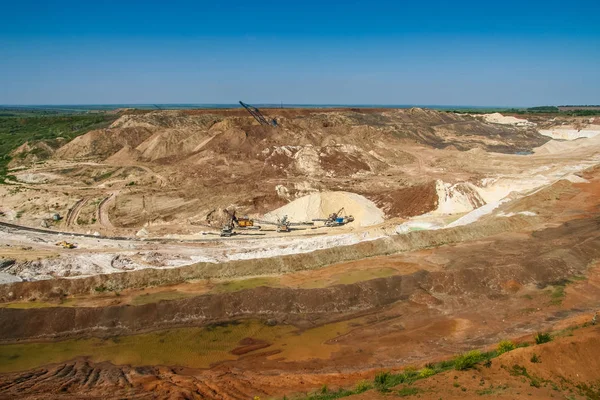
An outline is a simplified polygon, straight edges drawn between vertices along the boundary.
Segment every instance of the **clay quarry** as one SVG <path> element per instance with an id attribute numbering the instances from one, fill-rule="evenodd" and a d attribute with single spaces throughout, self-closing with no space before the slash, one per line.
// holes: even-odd
<path id="1" fill-rule="evenodd" d="M 106 128 L 93 129 L 70 140 L 30 141 L 12 151 L 7 180 L 0 187 L 0 398 L 41 399 L 386 399 L 393 398 L 466 399 L 490 396 L 503 399 L 600 399 L 600 323 L 594 315 L 600 311 L 600 117 L 559 114 L 471 114 L 421 109 L 264 109 L 265 125 L 241 108 L 188 110 L 119 110 Z"/>

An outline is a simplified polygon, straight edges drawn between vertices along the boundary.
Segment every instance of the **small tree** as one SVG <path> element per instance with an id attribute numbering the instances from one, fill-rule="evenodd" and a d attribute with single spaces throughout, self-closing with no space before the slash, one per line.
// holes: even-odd
<path id="1" fill-rule="evenodd" d="M 497 348 L 497 352 L 499 355 L 513 350 L 515 349 L 515 345 L 512 341 L 508 340 L 504 340 L 499 343 Z"/>
<path id="2" fill-rule="evenodd" d="M 549 342 L 552 340 L 550 333 L 546 333 L 538 332 L 534 337 L 536 344 L 541 344 Z"/>

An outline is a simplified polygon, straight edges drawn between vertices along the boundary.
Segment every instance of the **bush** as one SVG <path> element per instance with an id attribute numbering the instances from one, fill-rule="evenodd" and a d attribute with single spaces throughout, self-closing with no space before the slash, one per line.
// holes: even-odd
<path id="1" fill-rule="evenodd" d="M 466 370 L 472 368 L 479 362 L 482 360 L 482 355 L 480 351 L 476 350 L 473 350 L 466 353 L 459 355 L 455 360 L 455 370 Z"/>
<path id="2" fill-rule="evenodd" d="M 418 377 L 421 378 L 426 378 L 436 374 L 435 370 L 431 368 L 427 367 L 425 367 L 419 371 Z"/>
<path id="3" fill-rule="evenodd" d="M 541 361 L 538 355 L 534 353 L 531 357 L 530 361 L 533 363 L 540 363 Z"/>
<path id="4" fill-rule="evenodd" d="M 374 379 L 374 386 L 380 391 L 387 391 L 388 389 L 389 382 L 391 381 L 391 373 L 388 371 L 384 371 L 377 374 Z"/>
<path id="5" fill-rule="evenodd" d="M 552 340 L 550 333 L 545 333 L 539 332 L 534 336 L 535 342 L 537 345 L 549 342 Z"/>
<path id="6" fill-rule="evenodd" d="M 355 392 L 360 393 L 362 393 L 372 388 L 372 385 L 368 382 L 364 380 L 359 382 L 358 382 L 355 387 Z"/>
<path id="7" fill-rule="evenodd" d="M 497 351 L 498 355 L 511 351 L 515 349 L 515 345 L 512 341 L 506 340 L 502 340 L 498 345 Z"/>

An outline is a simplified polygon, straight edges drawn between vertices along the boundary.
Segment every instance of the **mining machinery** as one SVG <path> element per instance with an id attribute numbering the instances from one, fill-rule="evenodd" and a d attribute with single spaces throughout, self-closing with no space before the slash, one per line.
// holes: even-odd
<path id="1" fill-rule="evenodd" d="M 246 104 L 241 101 L 239 101 L 240 105 L 246 109 L 254 118 L 257 122 L 262 125 L 267 126 L 277 127 L 277 121 L 274 119 L 268 119 L 261 113 L 259 109 L 253 106 Z"/>
<path id="2" fill-rule="evenodd" d="M 247 216 L 241 217 L 237 217 L 235 210 L 232 212 L 224 208 L 223 212 L 228 215 L 228 220 L 226 224 L 222 228 L 220 236 L 225 237 L 229 237 L 235 234 L 234 230 L 236 226 L 243 229 L 260 229 L 260 226 L 255 226 L 254 221 Z"/>
<path id="3" fill-rule="evenodd" d="M 341 208 L 338 212 L 331 213 L 327 218 L 321 218 L 311 220 L 313 221 L 319 221 L 324 222 L 324 226 L 329 227 L 341 226 L 354 221 L 354 217 L 351 215 L 341 215 L 345 213 L 345 209 Z"/>
<path id="4" fill-rule="evenodd" d="M 277 222 L 268 221 L 262 220 L 257 220 L 255 221 L 265 225 L 272 225 L 276 226 L 276 232 L 290 232 L 293 228 L 291 227 L 302 226 L 311 226 L 315 224 L 312 222 L 306 222 L 294 223 L 290 222 L 287 215 L 282 216 L 284 217 L 277 218 Z"/>

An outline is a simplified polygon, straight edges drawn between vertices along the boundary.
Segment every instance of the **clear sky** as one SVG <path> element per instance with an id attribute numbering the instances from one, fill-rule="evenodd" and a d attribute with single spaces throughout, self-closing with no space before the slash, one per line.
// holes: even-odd
<path id="1" fill-rule="evenodd" d="M 553 104 L 600 104 L 600 0 L 440 1 L 360 1 L 344 0 L 262 1 L 174 0 L 168 1 L 0 0 L 0 104 L 218 103 L 233 103 L 242 100 L 252 103 L 341 104 L 399 104 L 525 106 Z"/>

